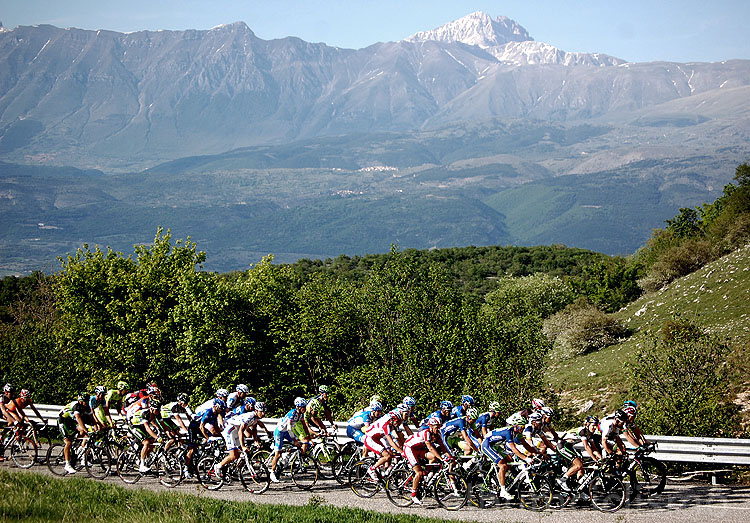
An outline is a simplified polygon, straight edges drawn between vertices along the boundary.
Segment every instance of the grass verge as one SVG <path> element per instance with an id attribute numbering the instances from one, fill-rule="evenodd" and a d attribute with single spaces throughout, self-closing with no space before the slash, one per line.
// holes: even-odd
<path id="1" fill-rule="evenodd" d="M 125 523 L 132 522 L 196 522 L 249 521 L 262 522 L 317 523 L 331 521 L 338 523 L 362 523 L 371 522 L 402 523 L 435 522 L 443 520 L 407 515 L 397 515 L 319 505 L 313 499 L 305 506 L 268 505 L 203 498 L 188 494 L 171 492 L 153 492 L 141 489 L 131 489 L 83 478 L 72 478 L 60 479 L 35 473 L 15 472 L 0 469 L 0 521 L 14 521 L 35 522 L 58 521 L 71 522 L 88 521 Z"/>

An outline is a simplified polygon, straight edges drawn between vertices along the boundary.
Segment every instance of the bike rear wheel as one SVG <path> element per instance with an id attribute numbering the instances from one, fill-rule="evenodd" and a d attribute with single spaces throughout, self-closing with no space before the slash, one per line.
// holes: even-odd
<path id="1" fill-rule="evenodd" d="M 470 490 L 464 477 L 452 472 L 446 472 L 439 475 L 434 486 L 434 491 L 435 497 L 439 505 L 448 510 L 458 510 L 464 506 L 468 500 Z"/>
<path id="2" fill-rule="evenodd" d="M 208 455 L 199 460 L 197 466 L 197 471 L 199 483 L 205 488 L 209 490 L 218 490 L 223 484 L 223 478 L 215 473 L 214 466 L 218 462 L 213 455 Z"/>
<path id="3" fill-rule="evenodd" d="M 607 512 L 614 512 L 620 509 L 624 505 L 626 498 L 626 490 L 624 484 L 618 477 L 607 475 L 599 475 L 593 479 L 589 487 L 589 493 L 592 503 L 598 511 Z"/>
<path id="4" fill-rule="evenodd" d="M 109 476 L 112 466 L 112 460 L 107 446 L 98 443 L 89 445 L 84 454 L 84 462 L 87 473 L 93 478 L 98 479 L 103 479 Z"/>
<path id="5" fill-rule="evenodd" d="M 309 490 L 316 484 L 320 473 L 319 465 L 315 457 L 308 454 L 297 453 L 292 458 L 289 465 L 292 479 L 297 487 L 304 490 Z"/>
<path id="6" fill-rule="evenodd" d="M 544 475 L 538 475 L 530 474 L 528 480 L 522 479 L 518 485 L 518 497 L 522 504 L 527 510 L 536 511 L 542 511 L 547 509 L 550 505 L 553 496 L 552 487 L 548 477 Z"/>
<path id="7" fill-rule="evenodd" d="M 380 489 L 380 482 L 371 478 L 368 473 L 369 467 L 374 464 L 374 460 L 368 458 L 358 462 L 353 465 L 349 472 L 348 481 L 350 487 L 357 496 L 365 498 L 369 498 L 375 495 Z"/>
<path id="8" fill-rule="evenodd" d="M 119 456 L 117 462 L 117 473 L 122 481 L 129 484 L 133 484 L 137 482 L 141 479 L 142 475 L 139 470 L 140 462 L 140 452 L 131 448 L 123 450 Z"/>
<path id="9" fill-rule="evenodd" d="M 162 485 L 168 488 L 175 488 L 182 480 L 184 467 L 177 454 L 170 452 L 162 452 L 156 462 L 159 480 Z"/>
<path id="10" fill-rule="evenodd" d="M 10 455 L 15 464 L 19 467 L 25 469 L 30 468 L 36 462 L 38 454 L 38 449 L 34 440 L 26 436 L 20 436 L 12 441 L 10 449 Z"/>
<path id="11" fill-rule="evenodd" d="M 406 507 L 412 504 L 411 493 L 413 476 L 411 472 L 402 468 L 403 469 L 394 470 L 385 483 L 385 491 L 388 498 L 394 505 L 401 507 Z"/>

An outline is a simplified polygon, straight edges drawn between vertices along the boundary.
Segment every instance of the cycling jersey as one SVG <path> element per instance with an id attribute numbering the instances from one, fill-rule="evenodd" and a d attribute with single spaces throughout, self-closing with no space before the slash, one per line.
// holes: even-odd
<path id="1" fill-rule="evenodd" d="M 149 397 L 144 397 L 130 404 L 126 409 L 125 413 L 127 421 L 130 422 L 133 416 L 138 412 L 149 408 Z"/>
<path id="2" fill-rule="evenodd" d="M 458 405 L 453 407 L 450 414 L 450 418 L 453 419 L 460 418 L 466 415 L 466 410 L 462 405 Z"/>
<path id="3" fill-rule="evenodd" d="M 244 424 L 248 427 L 253 427 L 257 425 L 258 419 L 254 410 L 236 415 L 227 420 L 222 435 L 226 443 L 227 450 L 235 450 L 241 447 L 239 436 L 239 428 Z"/>
<path id="4" fill-rule="evenodd" d="M 601 420 L 600 424 L 600 428 L 602 439 L 607 441 L 611 444 L 616 444 L 620 439 L 620 435 L 627 430 L 627 425 L 625 424 L 618 428 L 614 415 L 610 415 Z M 606 452 L 604 445 L 602 450 Z"/>
<path id="5" fill-rule="evenodd" d="M 584 426 L 579 429 L 576 433 L 582 442 L 586 441 L 591 446 L 593 450 L 599 451 L 601 454 L 602 446 L 602 434 L 597 431 L 591 431 Z"/>
<path id="6" fill-rule="evenodd" d="M 508 444 L 512 443 L 517 445 L 521 444 L 520 431 L 513 426 L 509 426 L 501 429 L 495 429 L 487 434 L 482 443 L 480 449 L 482 453 L 492 460 L 496 465 L 505 457 L 512 452 Z M 499 449 L 495 448 L 496 445 L 502 447 Z"/>
<path id="7" fill-rule="evenodd" d="M 135 391 L 128 394 L 122 399 L 121 413 L 125 413 L 130 406 L 134 403 L 144 398 L 148 397 L 148 393 L 147 389 L 140 389 L 142 390 Z"/>
<path id="8" fill-rule="evenodd" d="M 366 432 L 363 442 L 366 447 L 377 454 L 380 455 L 385 448 L 385 444 L 387 444 L 386 436 L 395 437 L 396 428 L 393 425 L 390 414 L 385 414 L 375 421 Z"/>
<path id="9" fill-rule="evenodd" d="M 179 402 L 175 401 L 174 402 L 163 404 L 160 409 L 160 414 L 163 419 L 168 419 L 174 416 L 181 414 L 186 414 L 189 418 L 193 418 L 193 413 L 189 407 L 183 407 Z"/>
<path id="10" fill-rule="evenodd" d="M 96 395 L 92 395 L 89 399 L 89 405 L 92 411 L 100 407 L 105 405 L 105 398 L 98 399 Z"/>
<path id="11" fill-rule="evenodd" d="M 87 403 L 82 403 L 76 400 L 63 407 L 59 414 L 59 417 L 69 419 L 74 419 L 76 413 L 77 413 L 83 416 L 92 414 L 90 407 Z"/>
<path id="12" fill-rule="evenodd" d="M 428 429 L 424 429 L 416 432 L 406 439 L 403 445 L 404 453 L 409 463 L 412 467 L 418 464 L 420 459 L 423 459 L 428 450 L 426 442 L 432 443 L 434 440 L 434 434 Z"/>
<path id="13" fill-rule="evenodd" d="M 426 417 L 422 421 L 420 425 L 419 430 L 421 430 L 428 427 L 428 420 L 432 418 L 436 418 L 440 420 L 442 425 L 450 419 L 450 414 L 446 416 L 442 412 L 442 410 L 437 410 Z"/>
<path id="14" fill-rule="evenodd" d="M 245 406 L 244 405 L 240 405 L 231 410 L 227 410 L 225 413 L 224 417 L 225 421 L 230 418 L 243 414 L 246 412 Z M 250 412 L 254 412 L 252 409 Z"/>
<path id="15" fill-rule="evenodd" d="M 195 413 L 199 415 L 203 413 L 207 410 L 211 410 L 213 406 L 214 402 L 214 398 L 213 398 L 206 401 L 200 405 L 196 408 Z"/>
<path id="16" fill-rule="evenodd" d="M 227 412 L 239 406 L 241 406 L 244 400 L 239 397 L 239 392 L 234 392 L 228 395 L 226 402 L 227 406 Z"/>
<path id="17" fill-rule="evenodd" d="M 285 432 L 291 432 L 292 426 L 303 419 L 303 413 L 295 408 L 293 408 L 280 420 L 277 427 L 280 431 Z"/>
<path id="18" fill-rule="evenodd" d="M 368 408 L 357 412 L 347 421 L 347 436 L 362 444 L 364 440 L 364 434 L 362 430 L 365 425 L 370 425 L 376 420 L 372 410 Z"/>
<path id="19" fill-rule="evenodd" d="M 527 420 L 532 413 L 537 411 L 527 408 L 519 411 L 511 415 L 507 418 L 506 419 L 506 424 L 509 425 L 513 425 L 512 421 L 514 417 L 520 416 Z"/>
<path id="20" fill-rule="evenodd" d="M 11 412 L 16 413 L 18 409 L 23 410 L 32 403 L 30 399 L 18 397 L 5 405 L 6 409 Z"/>
<path id="21" fill-rule="evenodd" d="M 481 414 L 480 414 L 475 422 L 477 428 L 486 428 L 488 431 L 493 429 L 496 423 L 496 418 L 493 418 L 491 412 L 486 412 Z"/>
<path id="22" fill-rule="evenodd" d="M 111 408 L 118 409 L 121 407 L 123 400 L 123 395 L 120 394 L 119 390 L 115 389 L 109 389 L 105 397 L 105 403 Z"/>
<path id="23" fill-rule="evenodd" d="M 454 437 L 459 436 L 460 431 L 465 431 L 467 435 L 477 448 L 479 447 L 480 443 L 474 435 L 469 423 L 465 417 L 448 420 L 440 429 L 440 434 L 444 445 L 452 454 L 453 452 L 448 442 L 448 439 Z"/>

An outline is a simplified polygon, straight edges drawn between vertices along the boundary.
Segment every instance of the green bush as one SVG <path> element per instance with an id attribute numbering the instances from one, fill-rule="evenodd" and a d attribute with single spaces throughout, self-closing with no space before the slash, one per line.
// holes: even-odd
<path id="1" fill-rule="evenodd" d="M 662 288 L 669 283 L 698 269 L 716 258 L 716 250 L 709 240 L 688 239 L 679 244 L 666 250 L 651 267 L 645 277 L 638 282 L 642 289 L 647 292 L 653 292 Z"/>
<path id="2" fill-rule="evenodd" d="M 639 423 L 646 432 L 656 434 L 701 437 L 734 437 L 740 432 L 738 407 L 732 403 L 730 392 L 730 371 L 726 363 L 730 348 L 714 336 L 704 332 L 696 324 L 678 319 L 667 322 L 659 334 L 652 336 L 650 345 L 637 353 L 635 360 L 630 366 L 633 382 L 630 395 L 639 399 Z"/>
<path id="3" fill-rule="evenodd" d="M 629 332 L 617 319 L 604 313 L 584 299 L 580 299 L 546 320 L 543 325 L 543 332 L 553 344 L 551 354 L 552 358 L 565 359 L 596 351 L 613 344 Z"/>

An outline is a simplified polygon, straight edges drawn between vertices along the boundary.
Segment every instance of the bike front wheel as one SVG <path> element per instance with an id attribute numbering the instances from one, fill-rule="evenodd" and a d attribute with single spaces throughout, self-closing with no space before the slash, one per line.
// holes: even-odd
<path id="1" fill-rule="evenodd" d="M 548 477 L 540 475 L 530 475 L 528 479 L 521 480 L 518 486 L 518 497 L 522 504 L 527 510 L 536 511 L 542 511 L 547 509 L 550 505 L 553 495 L 552 487 Z"/>
<path id="2" fill-rule="evenodd" d="M 119 455 L 117 462 L 117 473 L 122 481 L 129 484 L 133 484 L 137 482 L 141 479 L 142 475 L 139 470 L 140 462 L 140 453 L 133 449 L 127 449 Z"/>
<path id="3" fill-rule="evenodd" d="M 168 488 L 175 488 L 182 480 L 184 469 L 183 465 L 178 456 L 174 453 L 171 452 L 161 453 L 156 462 L 159 480 L 162 485 Z"/>
<path id="4" fill-rule="evenodd" d="M 10 451 L 10 455 L 14 463 L 19 467 L 25 469 L 30 468 L 36 462 L 38 454 L 38 449 L 34 440 L 26 436 L 22 436 L 12 441 Z"/>
<path id="5" fill-rule="evenodd" d="M 408 470 L 404 469 L 394 470 L 385 483 L 385 491 L 388 498 L 394 505 L 401 507 L 407 507 L 413 503 L 411 495 L 413 476 Z"/>
<path id="6" fill-rule="evenodd" d="M 50 446 L 47 451 L 46 460 L 47 467 L 54 475 L 61 476 L 68 475 L 65 469 L 64 444 L 57 443 Z"/>
<path id="7" fill-rule="evenodd" d="M 107 447 L 103 445 L 93 445 L 93 444 L 87 448 L 84 454 L 84 460 L 86 471 L 92 478 L 99 479 L 104 479 L 109 476 L 112 466 L 112 461 Z"/>
<path id="8" fill-rule="evenodd" d="M 666 467 L 662 462 L 654 458 L 644 457 L 634 463 L 629 472 L 629 478 L 631 491 L 630 498 L 632 501 L 638 494 L 644 498 L 659 494 L 664 490 L 666 483 L 666 476 L 667 472 Z"/>
<path id="9" fill-rule="evenodd" d="M 221 475 L 217 475 L 214 469 L 214 466 L 217 462 L 216 458 L 212 455 L 208 455 L 199 460 L 197 466 L 197 472 L 199 483 L 205 488 L 209 490 L 218 490 L 224 484 Z"/>
<path id="10" fill-rule="evenodd" d="M 439 505 L 448 510 L 458 510 L 464 506 L 468 501 L 470 490 L 465 478 L 458 474 L 451 472 L 447 472 L 442 474 L 438 477 L 434 486 L 434 491 L 435 497 Z"/>
<path id="11" fill-rule="evenodd" d="M 626 490 L 624 484 L 618 477 L 606 475 L 600 475 L 593 479 L 589 487 L 589 494 L 593 505 L 601 512 L 614 512 L 620 509 L 624 505 L 626 498 Z"/>
<path id="12" fill-rule="evenodd" d="M 369 467 L 374 464 L 374 460 L 370 459 L 365 459 L 354 464 L 349 471 L 348 482 L 351 489 L 358 497 L 369 498 L 375 495 L 380 490 L 380 482 L 370 477 L 368 473 Z"/>
<path id="13" fill-rule="evenodd" d="M 270 486 L 270 478 L 268 470 L 262 460 L 255 460 L 250 457 L 249 461 L 244 462 L 240 468 L 239 474 L 241 483 L 246 490 L 254 494 L 263 494 Z"/>

